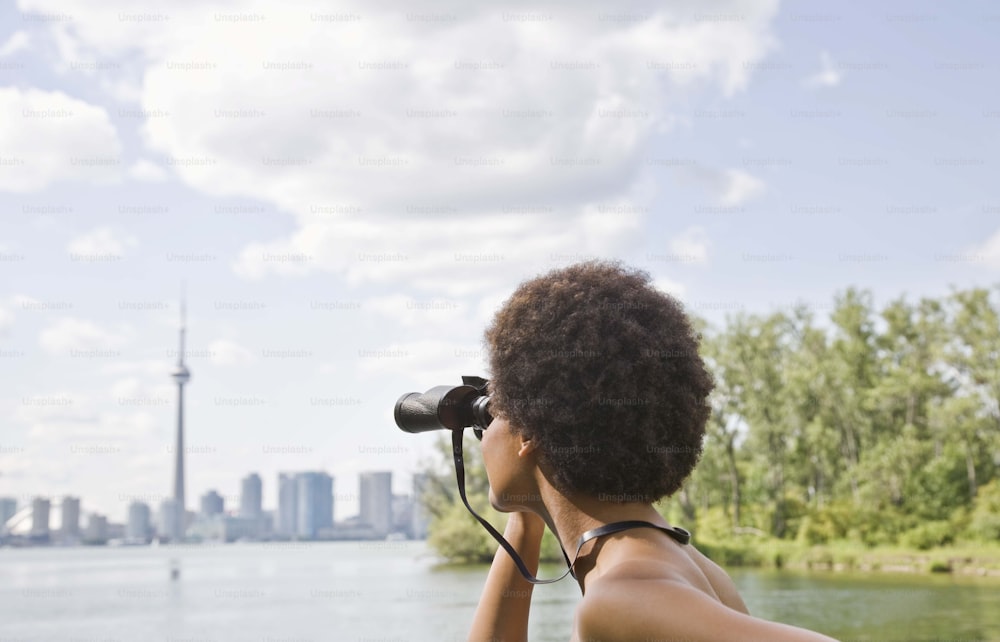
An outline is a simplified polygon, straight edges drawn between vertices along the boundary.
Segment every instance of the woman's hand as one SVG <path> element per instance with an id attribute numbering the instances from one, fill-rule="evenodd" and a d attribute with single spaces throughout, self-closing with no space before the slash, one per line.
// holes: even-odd
<path id="1" fill-rule="evenodd" d="M 542 518 L 533 512 L 526 511 L 510 512 L 505 532 L 505 536 L 509 539 L 508 534 L 513 536 L 522 535 L 529 541 L 536 537 L 538 542 L 543 535 L 546 526 Z"/>
<path id="2" fill-rule="evenodd" d="M 498 547 L 475 614 L 468 639 L 473 642 L 484 640 L 500 640 L 511 642 L 526 640 L 529 609 L 533 585 L 523 579 L 511 558 L 503 548 Z M 545 522 L 538 515 L 528 512 L 511 512 L 503 535 L 520 555 L 531 573 L 536 575 L 538 567 L 541 541 L 545 528 Z"/>

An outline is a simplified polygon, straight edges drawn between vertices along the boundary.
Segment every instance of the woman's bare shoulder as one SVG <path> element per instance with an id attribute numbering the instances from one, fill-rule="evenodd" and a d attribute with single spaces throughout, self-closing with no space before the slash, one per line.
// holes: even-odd
<path id="1" fill-rule="evenodd" d="M 647 639 L 719 640 L 766 640 L 770 642 L 829 642 L 831 638 L 807 630 L 756 618 L 728 606 L 702 591 L 680 580 L 629 577 L 626 572 L 603 577 L 589 589 L 576 610 L 575 633 L 579 640 L 610 642 Z"/>
<path id="2" fill-rule="evenodd" d="M 720 567 L 693 546 L 689 546 L 685 549 L 693 562 L 697 565 L 711 585 L 720 600 L 727 606 L 743 613 L 750 613 L 730 576 Z"/>
<path id="3" fill-rule="evenodd" d="M 580 640 L 612 642 L 616 640 L 656 639 L 710 640 L 828 641 L 832 639 L 804 629 L 751 617 L 731 578 L 726 572 L 692 546 L 683 546 L 665 559 L 633 558 L 623 560 L 587 584 L 587 590 L 577 610 L 575 632 Z"/>
<path id="4" fill-rule="evenodd" d="M 637 580 L 660 580 L 671 581 L 698 591 L 732 609 L 747 614 L 748 610 L 729 575 L 720 567 L 699 551 L 692 544 L 650 551 L 628 558 L 620 560 L 604 573 L 604 577 L 618 581 Z"/>

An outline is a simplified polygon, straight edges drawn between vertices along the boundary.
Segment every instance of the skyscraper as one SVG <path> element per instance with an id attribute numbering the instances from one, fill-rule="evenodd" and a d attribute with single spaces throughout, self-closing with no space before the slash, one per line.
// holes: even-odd
<path id="1" fill-rule="evenodd" d="M 393 523 L 392 512 L 392 472 L 366 472 L 360 474 L 360 521 L 371 526 L 375 534 L 383 537 L 389 534 Z"/>
<path id="2" fill-rule="evenodd" d="M 80 499 L 69 496 L 65 496 L 62 501 L 61 508 L 61 535 L 72 538 L 78 538 L 80 535 Z"/>
<path id="3" fill-rule="evenodd" d="M 0 535 L 4 534 L 5 530 L 5 524 L 17 511 L 17 502 L 16 498 L 4 497 L 0 499 Z"/>
<path id="4" fill-rule="evenodd" d="M 138 501 L 133 501 L 128 508 L 128 520 L 126 526 L 126 538 L 130 543 L 147 542 L 150 534 L 150 518 L 151 514 L 150 507 L 145 503 Z"/>
<path id="5" fill-rule="evenodd" d="M 303 539 L 316 539 L 323 529 L 332 529 L 333 523 L 333 478 L 324 472 L 303 472 L 296 475 L 297 496 L 298 502 L 296 535 Z"/>
<path id="6" fill-rule="evenodd" d="M 239 514 L 241 517 L 252 518 L 260 518 L 262 511 L 262 484 L 260 476 L 256 472 L 244 477 L 241 483 L 240 509 Z"/>
<path id="7" fill-rule="evenodd" d="M 201 514 L 207 517 L 224 513 L 224 498 L 214 490 L 210 490 L 201 496 L 200 504 Z"/>
<path id="8" fill-rule="evenodd" d="M 409 495 L 396 495 L 394 494 L 392 498 L 392 522 L 390 528 L 390 533 L 404 533 L 411 537 L 414 505 L 413 498 Z"/>
<path id="9" fill-rule="evenodd" d="M 278 480 L 278 508 L 275 529 L 278 534 L 289 537 L 295 536 L 297 532 L 298 498 L 296 476 L 290 473 L 280 473 Z"/>
<path id="10" fill-rule="evenodd" d="M 412 514 L 410 530 L 411 537 L 415 539 L 426 539 L 428 532 L 429 520 L 426 509 L 423 502 L 423 496 L 427 489 L 430 482 L 430 476 L 426 473 L 414 473 L 412 482 L 413 500 Z"/>
<path id="11" fill-rule="evenodd" d="M 161 502 L 159 516 L 158 533 L 161 541 L 164 539 L 176 541 L 177 534 L 183 532 L 182 524 L 186 516 L 178 507 L 175 499 L 171 498 L 166 498 Z"/>
<path id="12" fill-rule="evenodd" d="M 173 497 L 173 505 L 177 515 L 172 519 L 165 520 L 164 527 L 168 526 L 174 529 L 164 533 L 173 541 L 183 541 L 186 518 L 185 505 L 184 432 L 184 386 L 190 379 L 190 373 L 184 362 L 185 322 L 185 304 L 182 297 L 181 306 L 181 321 L 178 357 L 177 365 L 171 374 L 178 388 L 177 425 L 175 451 L 175 467 Z"/>
<path id="13" fill-rule="evenodd" d="M 49 528 L 50 509 L 51 505 L 49 498 L 35 497 L 32 502 L 32 524 L 30 534 L 31 539 L 47 541 L 50 535 Z"/>
<path id="14" fill-rule="evenodd" d="M 108 522 L 106 516 L 100 515 L 96 513 L 90 513 L 88 517 L 87 525 L 83 535 L 85 541 L 94 544 L 102 544 L 106 542 L 108 538 Z"/>

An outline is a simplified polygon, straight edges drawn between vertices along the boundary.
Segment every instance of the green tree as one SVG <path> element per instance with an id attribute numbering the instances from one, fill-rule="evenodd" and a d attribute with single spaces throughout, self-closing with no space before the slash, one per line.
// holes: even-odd
<path id="1" fill-rule="evenodd" d="M 424 463 L 422 472 L 427 475 L 427 486 L 421 500 L 430 517 L 428 528 L 428 543 L 445 559 L 455 562 L 479 562 L 491 560 L 496 548 L 496 543 L 485 529 L 468 513 L 458 493 L 450 435 L 439 437 L 436 443 L 437 454 L 432 460 Z M 476 511 L 502 532 L 507 518 L 489 505 L 489 487 L 478 440 L 467 436 L 463 442 L 463 451 L 466 495 L 470 504 Z"/>
<path id="2" fill-rule="evenodd" d="M 982 487 L 976 499 L 969 528 L 969 532 L 974 536 L 985 541 L 1000 541 L 1000 479 L 995 479 Z"/>
<path id="3" fill-rule="evenodd" d="M 792 458 L 796 465 L 795 484 L 804 500 L 813 508 L 820 508 L 834 498 L 834 490 L 843 467 L 842 445 L 834 426 L 838 409 L 835 405 L 836 399 L 831 393 L 837 386 L 829 367 L 831 358 L 827 333 L 815 326 L 812 313 L 805 306 L 798 306 L 789 319 L 789 333 L 793 344 L 785 364 L 785 394 L 790 420 L 798 437 L 793 444 Z"/>
<path id="4" fill-rule="evenodd" d="M 739 315 L 730 319 L 723 345 L 726 360 L 722 370 L 722 375 L 733 394 L 729 406 L 737 410 L 727 422 L 736 429 L 745 423 L 747 434 L 743 444 L 751 463 L 751 491 L 756 490 L 758 495 L 755 499 L 764 504 L 770 516 L 769 532 L 779 537 L 785 536 L 788 515 L 786 492 L 790 431 L 783 392 L 784 382 L 784 365 L 788 355 L 787 320 L 783 314 L 778 313 L 765 317 Z"/>
<path id="5" fill-rule="evenodd" d="M 858 470 L 865 449 L 874 445 L 878 437 L 872 417 L 871 391 L 877 375 L 876 351 L 874 344 L 875 337 L 871 293 L 850 288 L 842 295 L 836 296 L 830 318 L 833 324 L 833 338 L 829 353 L 830 383 L 829 423 L 838 432 L 845 477 L 853 498 L 858 501 L 861 482 Z"/>
<path id="6" fill-rule="evenodd" d="M 948 363 L 952 366 L 954 379 L 958 389 L 955 396 L 973 399 L 957 411 L 963 419 L 956 424 L 958 430 L 956 435 L 964 444 L 970 496 L 974 498 L 981 480 L 976 460 L 982 459 L 987 467 L 992 468 L 1000 457 L 1000 310 L 990 297 L 990 290 L 980 289 L 953 292 L 948 301 L 952 320 L 950 333 L 953 338 L 947 347 Z M 993 457 L 979 457 L 984 451 Z"/>
<path id="7" fill-rule="evenodd" d="M 727 365 L 733 362 L 732 355 L 733 347 L 725 335 L 717 335 L 703 340 L 702 355 L 715 377 L 716 385 L 710 399 L 712 413 L 707 425 L 702 459 L 694 474 L 695 486 L 703 499 L 702 506 L 707 509 L 711 504 L 721 504 L 729 517 L 734 530 L 741 528 L 742 490 L 743 473 L 737 459 L 741 435 L 740 390 L 737 383 L 738 378 L 728 371 Z M 692 511 L 685 515 L 690 522 L 696 518 Z"/>

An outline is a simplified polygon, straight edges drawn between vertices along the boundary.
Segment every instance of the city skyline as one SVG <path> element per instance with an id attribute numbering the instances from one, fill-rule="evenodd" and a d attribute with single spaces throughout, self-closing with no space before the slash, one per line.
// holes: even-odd
<path id="1" fill-rule="evenodd" d="M 190 380 L 191 374 L 185 363 L 186 307 L 183 293 L 180 300 L 179 339 L 176 364 L 169 374 L 177 386 L 176 427 L 173 457 L 174 464 L 172 494 L 155 503 L 132 500 L 126 507 L 126 532 L 137 530 L 135 522 L 143 519 L 150 523 L 152 510 L 158 508 L 159 515 L 154 532 L 170 541 L 184 541 L 189 527 L 185 492 L 184 387 Z M 300 472 L 296 473 L 279 473 L 277 500 L 273 513 L 276 522 L 281 519 L 281 485 L 286 475 L 296 484 L 292 524 L 275 529 L 285 535 L 315 539 L 319 529 L 332 528 L 334 524 L 334 510 L 333 477 L 323 472 Z M 254 472 L 241 480 L 241 490 L 236 509 L 224 510 L 225 498 L 212 487 L 199 495 L 199 510 L 193 513 L 200 516 L 229 515 L 260 518 L 263 511 L 263 484 L 259 475 Z M 372 474 L 380 479 L 380 488 L 388 493 L 389 499 L 373 525 L 376 532 L 383 536 L 389 534 L 392 518 L 391 472 L 363 472 L 359 496 L 365 494 L 364 479 Z M 80 499 L 66 495 L 59 504 L 62 517 L 58 531 L 63 537 L 80 538 Z M 45 524 L 44 532 L 48 532 L 50 498 L 36 495 L 32 499 L 32 535 Z M 325 509 L 310 495 L 323 491 L 323 477 L 331 504 Z M 91 511 L 85 514 L 91 519 L 104 520 L 104 526 L 97 526 L 96 530 L 106 529 L 108 516 L 97 511 Z M 18 512 L 17 499 L 3 497 L 4 502 L 14 502 L 10 514 L 0 521 L 1 526 Z M 359 498 L 359 517 L 363 518 L 376 504 L 362 504 Z M 67 524 L 73 525 L 68 531 Z"/>
<path id="2" fill-rule="evenodd" d="M 279 490 L 283 479 L 290 481 L 296 491 L 290 502 L 297 509 L 290 528 L 284 529 L 279 525 L 281 505 L 280 495 L 272 508 L 263 507 L 259 513 L 246 514 L 244 510 L 249 493 L 242 492 L 236 497 L 222 495 L 212 488 L 199 494 L 199 510 L 185 512 L 188 519 L 222 515 L 234 517 L 266 517 L 272 520 L 275 534 L 312 539 L 316 538 L 317 528 L 363 524 L 371 526 L 372 532 L 360 538 L 383 537 L 394 531 L 396 516 L 393 506 L 397 500 L 405 499 L 415 507 L 423 473 L 416 473 L 411 480 L 411 493 L 401 495 L 392 492 L 392 471 L 367 471 L 362 473 L 359 485 L 363 494 L 358 500 L 359 512 L 339 520 L 333 519 L 333 508 L 338 500 L 332 489 L 335 476 L 322 471 L 287 471 L 279 474 L 276 485 Z M 123 520 L 112 519 L 108 514 L 88 508 L 85 498 L 72 496 L 50 496 L 34 495 L 24 503 L 15 498 L 0 495 L 0 535 L 3 526 L 9 519 L 20 515 L 19 531 L 24 532 L 28 523 L 27 532 L 37 534 L 42 531 L 78 539 L 84 529 L 84 519 L 103 519 L 105 528 L 109 525 L 124 526 L 126 539 L 134 522 L 143 520 L 152 526 L 154 532 L 171 539 L 171 526 L 162 524 L 165 515 L 156 511 L 161 503 L 149 498 L 127 498 Z M 299 518 L 298 507 L 311 501 L 299 501 L 299 489 L 314 486 L 313 478 L 317 475 L 327 478 L 330 503 L 325 516 Z M 419 533 L 426 532 L 426 518 L 412 516 L 412 528 Z M 241 483 L 244 489 L 249 489 L 250 506 L 256 491 L 252 484 Z M 373 491 L 385 497 L 365 500 L 364 495 Z M 366 491 L 364 480 L 376 480 L 375 488 Z M 261 477 L 251 471 L 241 481 Z M 409 512 L 422 513 L 422 509 L 408 508 Z M 57 526 L 53 526 L 53 516 L 58 516 Z M 28 506 L 32 507 L 31 514 L 24 514 Z M 67 531 L 66 524 L 76 525 Z M 173 498 L 164 496 L 161 501 Z"/>
<path id="3" fill-rule="evenodd" d="M 180 319 L 178 349 L 172 354 L 178 360 L 169 373 L 177 387 L 176 402 L 176 424 L 173 449 L 167 448 L 174 463 L 171 494 L 158 497 L 148 495 L 143 499 L 133 496 L 128 496 L 123 523 L 131 524 L 133 517 L 131 506 L 137 503 L 144 505 L 158 516 L 151 521 L 161 524 L 162 534 L 171 539 L 183 539 L 184 522 L 191 513 L 186 505 L 185 455 L 189 452 L 198 452 L 198 447 L 185 447 L 184 428 L 184 387 L 190 381 L 191 373 L 185 362 L 185 341 L 187 330 L 186 300 L 183 292 L 180 301 Z M 340 497 L 349 506 L 357 503 L 358 513 L 344 519 L 357 518 L 365 513 L 366 507 L 361 504 L 364 481 L 367 475 L 388 476 L 381 478 L 380 489 L 388 478 L 389 497 L 395 497 L 392 492 L 392 473 L 380 471 L 363 471 L 358 474 L 359 488 L 357 494 L 345 494 Z M 237 504 L 241 507 L 237 510 L 230 510 L 227 514 L 243 516 L 248 479 L 256 477 L 256 503 L 263 509 L 263 484 L 259 475 L 254 471 L 241 481 L 241 491 L 236 502 L 232 502 L 233 496 L 229 496 L 230 505 Z M 279 473 L 279 479 L 273 511 L 275 520 L 279 520 L 281 479 L 289 473 Z M 209 488 L 198 495 L 200 503 L 204 501 L 206 494 L 213 493 L 217 502 L 224 503 L 227 496 L 219 494 L 215 488 Z M 113 513 L 108 512 L 90 511 L 85 514 L 106 519 Z M 329 516 L 330 527 L 335 522 L 334 511 L 338 502 L 334 501 Z M 30 494 L 31 502 L 40 499 L 49 500 L 44 495 Z M 386 524 L 386 518 L 383 514 L 378 521 L 380 526 Z M 298 532 L 299 528 L 297 522 L 288 532 Z M 0 499 L 13 501 L 17 505 L 17 499 L 4 496 Z M 76 498 L 76 509 L 79 521 L 79 498 Z M 414 478 L 422 473 L 413 472 Z M 68 494 L 65 499 L 73 499 Z M 195 515 L 205 511 L 195 511 Z M 7 520 L 0 520 L 1 525 Z M 300 473 L 292 473 L 297 477 Z"/>

